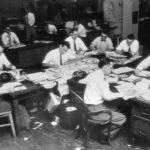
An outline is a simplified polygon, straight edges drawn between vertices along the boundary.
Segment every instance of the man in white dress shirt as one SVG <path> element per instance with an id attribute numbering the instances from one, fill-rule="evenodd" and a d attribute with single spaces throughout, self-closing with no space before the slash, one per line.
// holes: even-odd
<path id="1" fill-rule="evenodd" d="M 133 34 L 129 34 L 126 39 L 125 39 L 122 41 L 121 42 L 116 48 L 116 52 L 120 54 L 124 54 L 130 57 L 134 56 L 139 54 L 139 44 L 138 40 L 135 39 Z"/>
<path id="2" fill-rule="evenodd" d="M 5 31 L 2 35 L 2 42 L 4 47 L 12 47 L 18 45 L 20 45 L 20 42 L 17 36 L 14 32 L 12 32 L 9 26 L 7 27 L 6 28 L 6 33 Z"/>
<path id="3" fill-rule="evenodd" d="M 36 41 L 37 36 L 36 36 L 35 21 L 35 15 L 31 12 L 30 12 L 29 8 L 25 8 L 26 15 L 25 15 L 26 29 L 26 42 L 29 42 L 30 43 L 34 41 L 35 39 Z"/>
<path id="4" fill-rule="evenodd" d="M 45 57 L 42 63 L 43 63 L 43 66 L 52 67 L 59 67 L 59 66 L 64 64 L 66 62 L 71 59 L 75 59 L 75 55 L 73 55 L 73 54 L 69 52 L 70 44 L 66 41 L 65 41 L 61 43 L 59 47 L 55 49 L 50 51 Z"/>
<path id="5" fill-rule="evenodd" d="M 9 62 L 7 58 L 3 52 L 3 47 L 0 46 L 0 70 L 9 69 L 16 69 L 16 67 Z"/>
<path id="6" fill-rule="evenodd" d="M 73 54 L 80 54 L 81 52 L 85 52 L 87 49 L 88 51 L 88 49 L 82 40 L 78 37 L 78 33 L 77 29 L 73 29 L 71 32 L 70 36 L 64 40 L 67 41 L 70 43 L 70 50 L 71 50 Z"/>
<path id="7" fill-rule="evenodd" d="M 126 117 L 122 114 L 118 112 L 116 107 L 111 105 L 110 101 L 112 101 L 119 98 L 123 98 L 124 97 L 122 93 L 117 93 L 111 92 L 108 81 L 107 82 L 106 76 L 107 76 L 111 73 L 112 67 L 112 66 L 109 60 L 105 57 L 103 58 L 101 58 L 99 64 L 99 69 L 90 75 L 88 79 L 84 95 L 84 100 L 87 105 L 89 110 L 92 112 L 94 112 L 102 110 L 110 110 L 112 113 L 112 129 L 114 125 L 115 126 L 116 126 L 114 130 L 112 131 L 111 136 L 112 137 L 117 134 L 119 130 L 125 122 L 126 121 Z M 105 114 L 101 114 L 99 118 L 96 118 L 104 121 L 110 120 L 108 115 L 104 113 Z M 109 100 L 109 104 L 108 102 Z"/>
<path id="8" fill-rule="evenodd" d="M 114 49 L 113 44 L 111 38 L 109 38 L 106 32 L 107 31 L 102 31 L 101 34 L 102 35 L 93 40 L 93 42 L 92 42 L 90 47 L 92 50 L 96 50 L 100 53 L 105 53 L 106 51 L 110 51 Z"/>

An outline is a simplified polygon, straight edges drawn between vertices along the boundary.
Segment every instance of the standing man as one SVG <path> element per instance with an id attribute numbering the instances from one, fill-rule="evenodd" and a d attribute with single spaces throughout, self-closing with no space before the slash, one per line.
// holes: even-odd
<path id="1" fill-rule="evenodd" d="M 91 44 L 90 48 L 93 50 L 96 50 L 100 53 L 105 53 L 106 51 L 110 51 L 114 49 L 113 44 L 111 38 L 109 38 L 106 32 L 106 31 L 103 30 L 101 33 L 101 35 L 95 39 L 94 40 Z"/>
<path id="2" fill-rule="evenodd" d="M 88 49 L 82 40 L 78 37 L 78 33 L 77 29 L 73 29 L 72 28 L 71 33 L 69 37 L 64 40 L 67 41 L 70 43 L 70 48 L 73 54 L 80 54 L 83 50 L 85 53 L 86 49 L 87 51 Z"/>
<path id="3" fill-rule="evenodd" d="M 30 12 L 29 8 L 25 8 L 26 15 L 25 15 L 26 29 L 26 42 L 28 43 L 32 43 L 35 39 L 36 41 L 37 35 L 36 36 L 35 22 L 35 15 L 31 12 Z"/>
<path id="4" fill-rule="evenodd" d="M 20 45 L 20 43 L 19 39 L 15 33 L 11 31 L 10 27 L 8 26 L 7 26 L 5 31 L 2 35 L 2 42 L 4 47 L 12 47 L 18 45 Z"/>

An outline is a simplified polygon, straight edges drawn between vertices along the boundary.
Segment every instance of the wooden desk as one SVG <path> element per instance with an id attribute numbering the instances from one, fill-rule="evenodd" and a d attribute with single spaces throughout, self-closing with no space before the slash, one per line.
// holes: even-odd
<path id="1" fill-rule="evenodd" d="M 2 95 L 2 97 L 6 100 L 10 101 L 10 102 L 12 106 L 12 110 L 14 121 L 15 126 L 17 135 L 19 135 L 20 129 L 20 128 L 17 123 L 17 108 L 19 103 L 23 103 L 25 104 L 27 102 L 36 101 L 38 104 L 38 108 L 40 107 L 43 111 L 45 107 L 45 103 L 46 105 L 48 98 L 49 100 L 49 93 L 52 92 L 56 93 L 57 91 L 57 83 L 56 86 L 54 88 L 50 89 L 46 89 L 43 87 L 37 84 L 35 84 L 31 82 L 27 81 L 23 81 L 22 85 L 26 86 L 27 89 L 25 90 L 19 91 L 12 93 L 10 93 Z M 31 105 L 30 108 L 32 107 Z"/>
<path id="2" fill-rule="evenodd" d="M 57 46 L 55 42 L 50 42 L 52 43 L 35 43 L 28 45 L 27 45 L 23 47 L 11 49 L 5 49 L 4 52 L 7 57 L 11 63 L 17 67 L 18 68 L 24 68 L 37 65 L 41 63 L 45 56 L 49 51 L 53 49 Z"/>
<path id="3" fill-rule="evenodd" d="M 131 121 L 130 136 L 131 143 L 134 147 L 135 141 L 135 140 L 137 137 L 148 141 L 149 139 L 150 141 L 150 101 L 148 100 L 137 98 L 138 99 L 133 99 L 131 102 L 133 103 L 132 107 L 131 116 Z"/>

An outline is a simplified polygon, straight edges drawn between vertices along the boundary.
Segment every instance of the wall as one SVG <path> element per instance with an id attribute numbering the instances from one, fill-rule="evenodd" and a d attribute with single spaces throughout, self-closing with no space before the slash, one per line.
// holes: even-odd
<path id="1" fill-rule="evenodd" d="M 21 15 L 21 8 L 28 4 L 28 3 L 32 3 L 35 1 L 33 0 L 0 0 L 0 18 L 5 17 L 20 17 Z"/>

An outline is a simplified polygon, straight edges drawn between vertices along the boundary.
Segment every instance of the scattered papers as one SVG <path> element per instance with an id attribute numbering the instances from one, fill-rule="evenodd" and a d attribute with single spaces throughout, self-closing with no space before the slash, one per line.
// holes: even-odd
<path id="1" fill-rule="evenodd" d="M 24 89 L 23 90 L 27 87 L 25 87 L 19 82 L 11 82 L 3 84 L 0 88 L 0 94 L 9 93 L 15 92 L 16 91 Z"/>
<path id="2" fill-rule="evenodd" d="M 127 99 L 125 100 L 136 97 L 137 95 L 136 88 L 134 84 L 130 83 L 126 83 L 121 85 L 115 86 L 119 92 L 123 94 L 124 99 Z"/>
<path id="3" fill-rule="evenodd" d="M 150 71 L 146 71 L 144 70 L 140 72 L 139 71 L 138 76 L 143 77 L 150 77 Z"/>
<path id="4" fill-rule="evenodd" d="M 149 90 L 150 84 L 150 80 L 146 79 L 143 78 L 141 81 L 136 84 L 136 90 L 138 94 L 141 94 L 145 92 L 145 90 L 146 92 L 148 88 Z"/>
<path id="5" fill-rule="evenodd" d="M 136 76 L 132 74 L 133 75 L 131 75 L 127 78 L 122 78 L 122 80 L 129 82 L 135 82 L 133 83 L 138 82 L 139 82 L 143 79 L 141 78 Z"/>
<path id="6" fill-rule="evenodd" d="M 150 101 L 150 89 L 146 89 L 148 90 L 144 90 L 146 91 L 144 92 L 139 95 L 138 94 L 138 98 L 141 98 L 145 100 Z"/>
<path id="7" fill-rule="evenodd" d="M 118 74 L 120 74 L 130 72 L 134 70 L 133 68 L 127 67 L 121 67 L 117 69 L 113 69 L 113 73 Z"/>
<path id="8" fill-rule="evenodd" d="M 49 77 L 46 73 L 42 72 L 36 72 L 38 73 L 27 74 L 26 76 L 28 80 L 35 81 L 45 80 L 49 78 Z"/>

